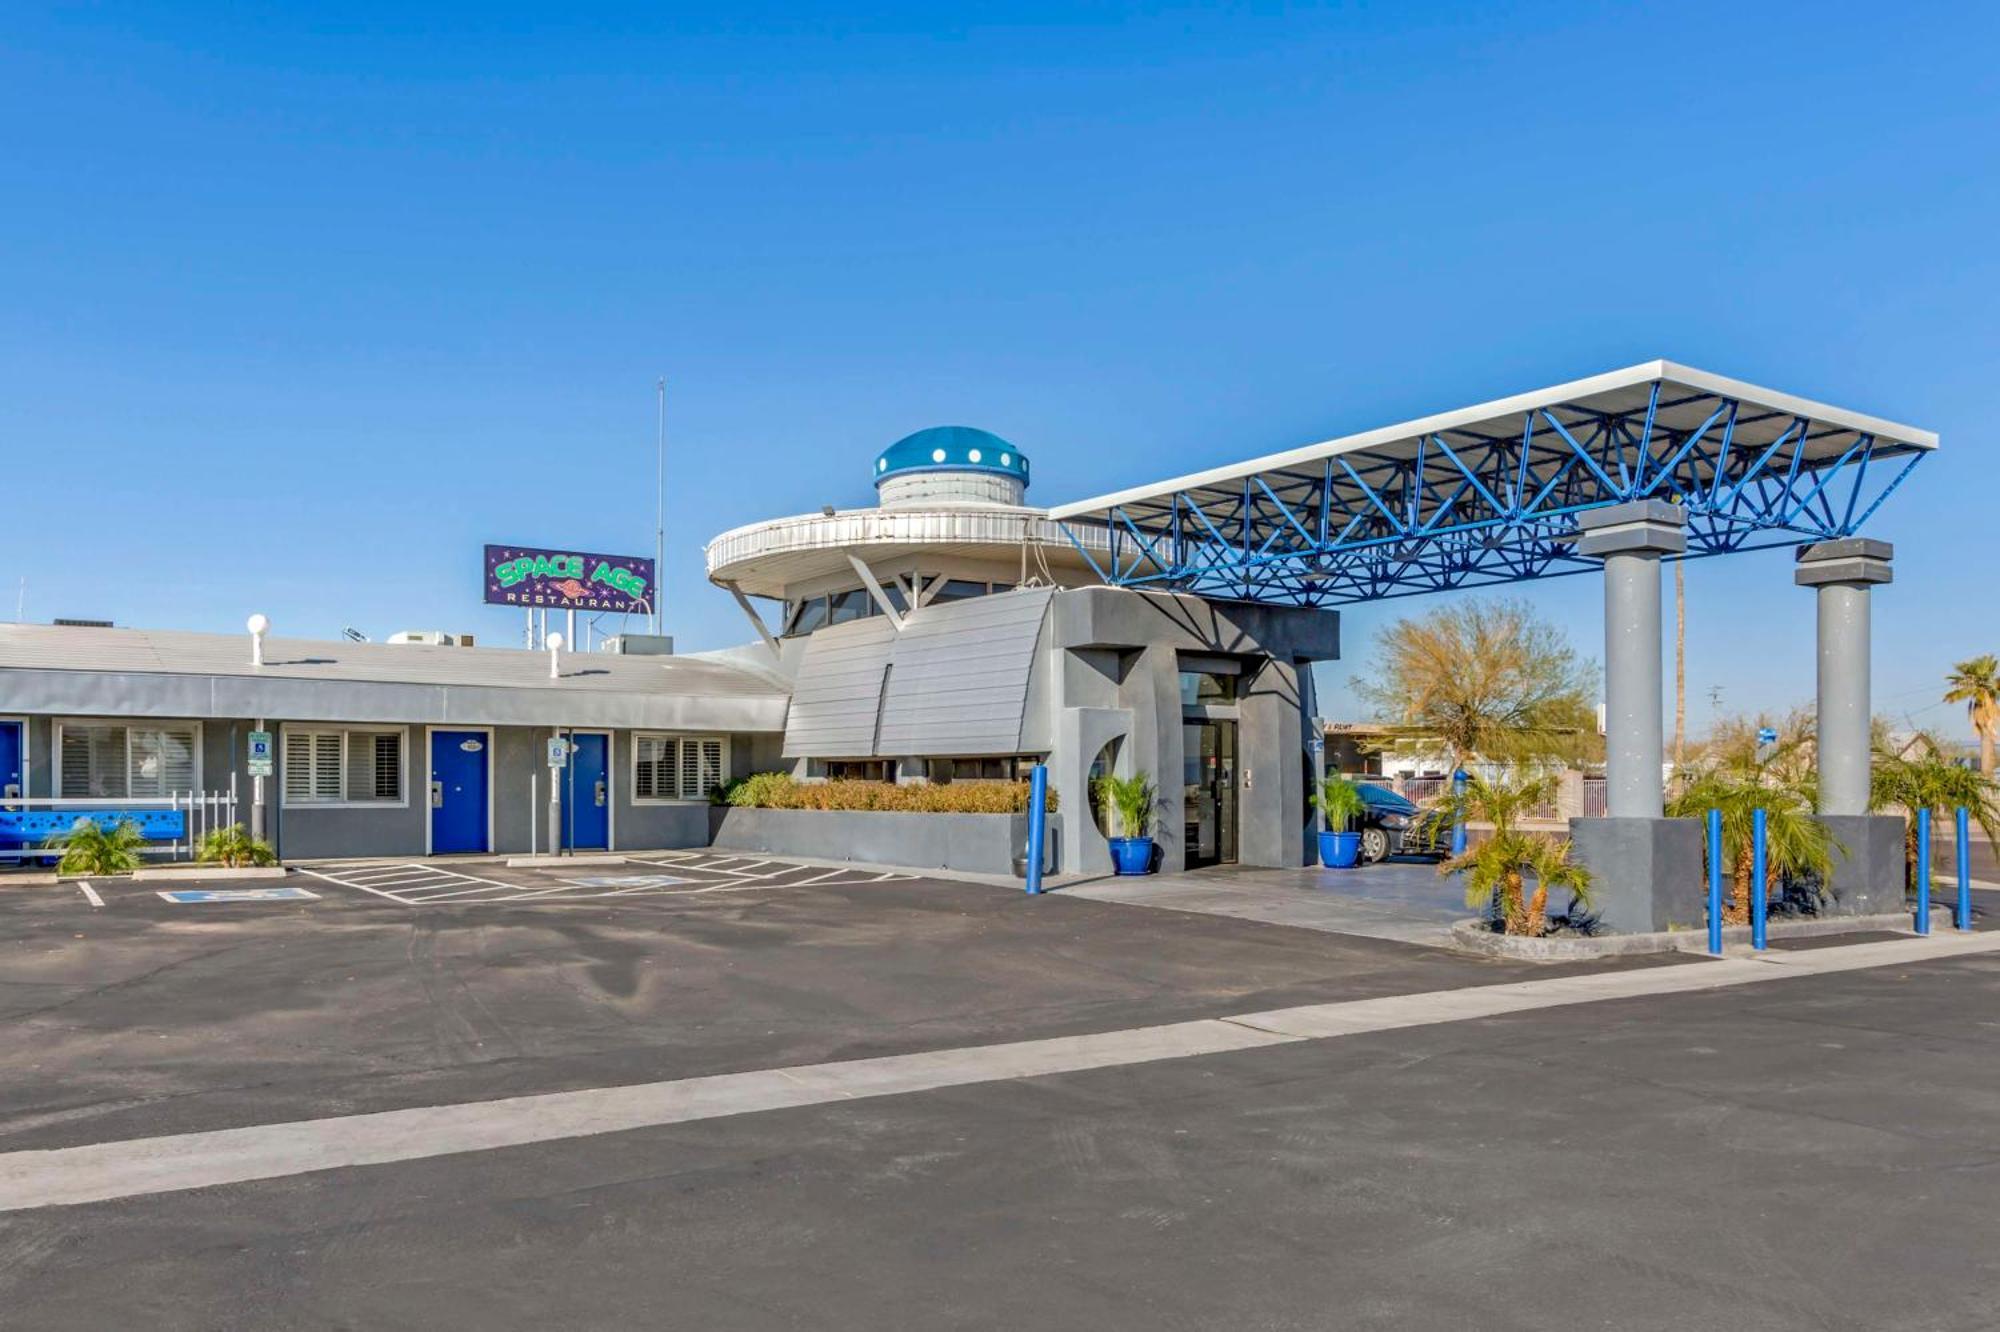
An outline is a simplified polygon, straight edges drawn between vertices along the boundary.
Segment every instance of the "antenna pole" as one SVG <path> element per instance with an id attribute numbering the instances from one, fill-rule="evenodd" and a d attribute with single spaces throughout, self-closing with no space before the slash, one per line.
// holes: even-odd
<path id="1" fill-rule="evenodd" d="M 663 632 L 661 585 L 664 573 L 664 464 L 665 442 L 665 380 L 663 376 L 657 380 L 656 387 L 658 404 L 656 454 L 656 530 L 654 584 L 652 588 L 652 631 L 656 636 Z"/>

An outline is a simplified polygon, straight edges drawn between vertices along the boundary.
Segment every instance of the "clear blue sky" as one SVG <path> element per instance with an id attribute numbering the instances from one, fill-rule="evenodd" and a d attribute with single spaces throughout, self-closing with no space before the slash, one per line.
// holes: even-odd
<path id="1" fill-rule="evenodd" d="M 479 605 L 479 545 L 488 539 L 642 551 L 651 545 L 653 378 L 671 379 L 668 607 L 689 648 L 746 638 L 733 604 L 702 581 L 699 544 L 720 529 L 766 516 L 868 500 L 872 454 L 908 430 L 945 421 L 995 429 L 1030 453 L 1044 504 L 1662 356 L 1940 430 L 1946 446 L 1882 512 L 1871 532 L 1898 543 L 1897 584 L 1877 596 L 1877 701 L 1887 711 L 1929 707 L 1947 661 L 2000 646 L 2000 527 L 1990 435 L 2000 348 L 1993 219 L 2000 215 L 2000 24 L 1991 5 L 988 6 L 682 6 L 113 4 L 9 8 L 0 55 L 0 435 L 13 501 L 0 569 L 5 616 L 25 576 L 29 619 L 92 614 L 131 624 L 233 630 L 256 608 L 289 634 L 444 626 L 506 637 L 518 622 Z M 1783 706 L 1810 696 L 1812 607 L 1780 552 L 1690 565 L 1690 689 L 1697 726 L 1718 684 L 1727 710 Z M 1597 656 L 1598 585 L 1570 578 L 1526 587 Z M 1424 601 L 1349 612 L 1352 657 L 1382 621 Z"/>

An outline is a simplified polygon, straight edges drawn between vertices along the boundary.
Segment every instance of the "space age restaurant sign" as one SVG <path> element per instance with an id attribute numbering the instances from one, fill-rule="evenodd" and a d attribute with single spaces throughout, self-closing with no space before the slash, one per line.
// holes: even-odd
<path id="1" fill-rule="evenodd" d="M 485 602 L 489 604 L 602 612 L 650 612 L 652 604 L 655 569 L 651 558 L 597 554 L 546 548 L 487 544 L 485 548 Z"/>

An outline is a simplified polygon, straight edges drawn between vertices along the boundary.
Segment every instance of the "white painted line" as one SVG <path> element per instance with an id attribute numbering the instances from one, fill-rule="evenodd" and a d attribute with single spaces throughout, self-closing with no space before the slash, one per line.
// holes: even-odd
<path id="1" fill-rule="evenodd" d="M 100 908 L 104 906 L 104 901 L 89 881 L 80 881 L 77 886 L 90 905 L 95 908 Z"/>
<path id="2" fill-rule="evenodd" d="M 306 867 L 300 867 L 299 872 L 313 876 L 341 887 L 348 887 L 408 906 L 408 902 L 392 893 L 379 890 L 360 883 L 355 883 Z"/>
<path id="3" fill-rule="evenodd" d="M 0 1154 L 0 1212 L 69 1205 L 500 1148 L 781 1109 L 1175 1059 L 1618 999 L 1687 993 L 1869 968 L 1906 965 L 2000 951 L 2000 932 L 1949 934 L 1774 955 L 1769 960 L 1738 958 L 1318 1005 L 1127 1030 L 420 1108 L 51 1149 Z"/>

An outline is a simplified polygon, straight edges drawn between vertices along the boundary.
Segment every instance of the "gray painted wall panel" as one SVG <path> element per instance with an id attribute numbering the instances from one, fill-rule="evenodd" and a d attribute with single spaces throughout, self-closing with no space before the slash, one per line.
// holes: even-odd
<path id="1" fill-rule="evenodd" d="M 1052 591 L 1034 588 L 929 608 L 913 618 L 895 646 L 894 664 L 881 719 L 880 753 L 901 755 L 1010 754 L 1020 752 L 1028 686 Z"/>
<path id="2" fill-rule="evenodd" d="M 889 666 L 898 633 L 885 617 L 877 617 L 818 630 L 808 641 L 786 726 L 784 752 L 786 757 L 851 757 L 872 754 L 884 670 Z"/>

